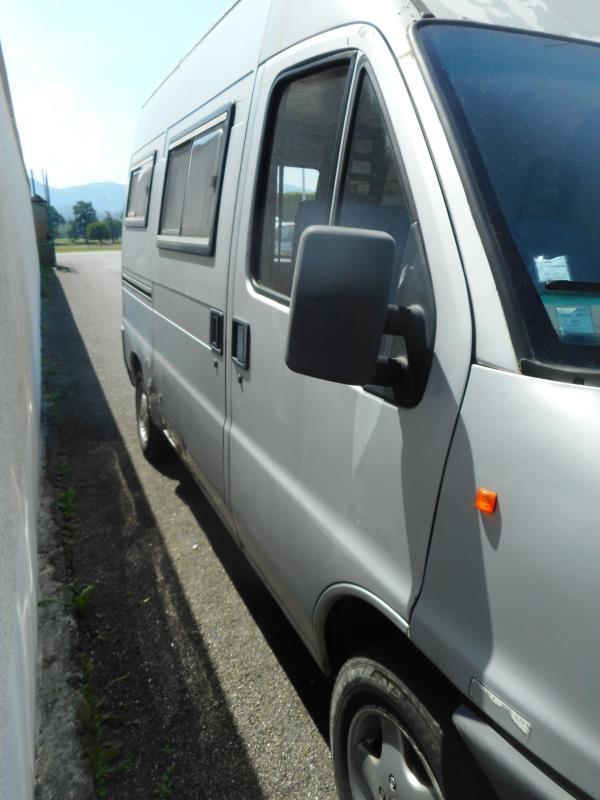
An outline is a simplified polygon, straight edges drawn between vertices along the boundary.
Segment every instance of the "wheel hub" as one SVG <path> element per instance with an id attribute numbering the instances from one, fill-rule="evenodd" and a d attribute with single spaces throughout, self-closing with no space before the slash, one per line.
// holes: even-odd
<path id="1" fill-rule="evenodd" d="M 366 706 L 359 710 L 351 722 L 348 737 L 348 762 L 351 791 L 354 800 L 443 800 L 443 796 L 432 771 L 413 738 L 403 728 L 395 717 L 384 709 L 374 706 Z"/>
<path id="2" fill-rule="evenodd" d="M 140 393 L 138 409 L 138 429 L 141 442 L 144 447 L 147 445 L 149 434 L 149 411 L 148 398 L 146 392 L 142 389 Z"/>

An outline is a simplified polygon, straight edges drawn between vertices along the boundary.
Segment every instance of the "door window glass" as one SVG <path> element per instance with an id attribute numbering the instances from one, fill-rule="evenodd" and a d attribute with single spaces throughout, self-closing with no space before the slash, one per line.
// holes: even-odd
<path id="1" fill-rule="evenodd" d="M 411 220 L 399 165 L 378 99 L 369 76 L 363 72 L 349 146 L 336 224 L 342 226 L 376 230 L 388 232 L 395 239 L 397 264 L 401 261 L 406 242 Z"/>
<path id="2" fill-rule="evenodd" d="M 433 347 L 434 323 L 434 301 L 424 248 L 418 227 L 411 214 L 402 172 L 378 97 L 368 73 L 363 70 L 360 80 L 354 117 L 351 129 L 336 220 L 338 225 L 386 232 L 394 238 L 396 246 L 395 274 L 390 304 L 403 306 L 418 305 L 425 310 L 426 330 L 425 334 L 428 346 Z M 379 355 L 386 358 L 409 359 L 405 341 L 402 337 L 383 335 Z M 391 401 L 395 399 L 393 389 L 371 386 L 369 390 Z"/>
<path id="3" fill-rule="evenodd" d="M 328 224 L 331 210 L 332 185 L 335 173 L 340 127 L 348 68 L 347 64 L 338 65 L 291 80 L 277 93 L 269 127 L 273 131 L 257 205 L 261 212 L 257 262 L 255 276 L 260 285 L 285 297 L 290 297 L 294 263 L 300 235 L 309 225 Z"/>

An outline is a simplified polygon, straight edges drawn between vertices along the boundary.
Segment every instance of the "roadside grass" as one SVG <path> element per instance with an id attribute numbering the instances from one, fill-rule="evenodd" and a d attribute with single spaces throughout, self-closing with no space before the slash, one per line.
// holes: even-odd
<path id="1" fill-rule="evenodd" d="M 121 250 L 121 242 L 104 242 L 89 240 L 86 244 L 85 240 L 82 240 L 55 239 L 55 250 L 57 254 L 64 253 Z"/>

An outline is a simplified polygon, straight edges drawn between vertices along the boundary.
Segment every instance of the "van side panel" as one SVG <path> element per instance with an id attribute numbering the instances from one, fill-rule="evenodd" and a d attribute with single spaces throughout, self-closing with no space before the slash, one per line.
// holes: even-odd
<path id="1" fill-rule="evenodd" d="M 600 703 L 596 682 L 600 673 L 600 585 L 598 574 L 600 547 L 597 515 L 590 514 L 591 499 L 598 496 L 600 437 L 600 390 L 517 375 L 474 365 L 445 473 L 422 593 L 411 618 L 410 637 L 459 688 L 520 743 L 593 798 L 600 798 L 600 770 L 598 762 Z M 482 515 L 472 505 L 479 486 L 497 492 L 498 504 L 494 515 Z"/>
<path id="2" fill-rule="evenodd" d="M 224 461 L 224 437 L 226 376 L 224 366 L 224 354 L 215 352 L 210 347 L 210 309 L 215 309 L 225 315 L 231 233 L 246 122 L 254 76 L 248 76 L 200 108 L 195 113 L 171 128 L 166 143 L 177 139 L 181 132 L 231 104 L 234 121 L 225 158 L 221 199 L 217 225 L 215 253 L 211 256 L 180 252 L 156 247 L 156 278 L 154 288 L 154 386 L 158 395 L 161 414 L 168 427 L 175 433 L 196 466 L 221 497 L 225 496 Z M 164 174 L 167 155 L 166 151 L 161 161 L 161 170 Z M 225 320 L 224 335 L 228 331 Z"/>

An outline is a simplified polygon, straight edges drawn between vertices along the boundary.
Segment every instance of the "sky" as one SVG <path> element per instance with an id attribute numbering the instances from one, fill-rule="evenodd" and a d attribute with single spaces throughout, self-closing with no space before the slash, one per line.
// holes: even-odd
<path id="1" fill-rule="evenodd" d="M 119 0 L 105 0 L 101 4 L 70 0 L 0 0 L 1 44 L 6 65 L 17 123 L 27 169 L 33 169 L 37 179 L 43 169 L 47 172 L 50 186 L 60 188 L 95 182 L 127 183 L 129 161 L 138 113 L 144 101 L 178 62 L 194 45 L 205 31 L 231 4 L 231 0 Z"/>

